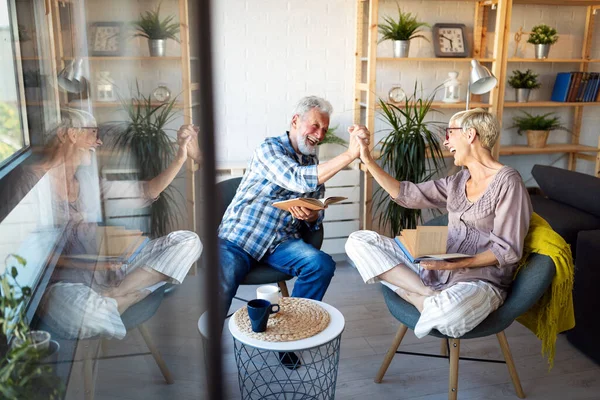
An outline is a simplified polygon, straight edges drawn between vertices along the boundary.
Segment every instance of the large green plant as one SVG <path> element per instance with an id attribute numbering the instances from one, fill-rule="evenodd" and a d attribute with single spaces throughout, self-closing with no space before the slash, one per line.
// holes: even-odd
<path id="1" fill-rule="evenodd" d="M 530 69 L 528 69 L 524 72 L 519 70 L 514 70 L 510 78 L 509 77 L 508 83 L 512 88 L 519 89 L 519 88 L 526 89 L 538 89 L 541 85 L 537 79 L 539 75 L 535 73 Z"/>
<path id="2" fill-rule="evenodd" d="M 28 302 L 32 293 L 31 288 L 26 286 L 20 286 L 16 279 L 18 275 L 17 265 L 9 265 L 7 260 L 13 260 L 22 267 L 26 267 L 26 260 L 17 255 L 11 254 L 6 259 L 6 270 L 0 276 L 0 286 L 2 294 L 0 298 L 0 319 L 2 346 L 0 365 L 0 399 L 56 399 L 60 398 L 64 388 L 58 377 L 54 375 L 51 366 L 39 363 L 48 353 L 33 346 L 29 334 L 30 328 L 25 315 L 25 306 Z M 8 339 L 12 337 L 17 338 L 22 342 L 18 345 L 8 346 Z"/>
<path id="3" fill-rule="evenodd" d="M 397 180 L 418 183 L 429 180 L 445 165 L 439 135 L 433 132 L 440 128 L 436 122 L 426 121 L 427 116 L 432 110 L 432 103 L 438 88 L 429 96 L 423 99 L 419 97 L 416 83 L 413 94 L 405 99 L 402 106 L 386 103 L 383 99 L 378 100 L 381 111 L 380 117 L 389 127 L 389 133 L 379 142 L 380 148 L 380 155 L 379 159 L 381 166 Z M 383 227 L 390 226 L 392 235 L 396 235 L 404 228 L 415 228 L 421 217 L 421 210 L 404 208 L 392 201 L 386 191 L 380 188 L 375 193 L 375 212 L 379 214 L 379 224 Z"/>
<path id="4" fill-rule="evenodd" d="M 144 14 L 140 14 L 140 19 L 134 23 L 137 30 L 135 37 L 144 37 L 151 40 L 172 39 L 178 42 L 180 42 L 176 35 L 179 33 L 180 29 L 179 23 L 173 22 L 174 16 L 169 16 L 161 21 L 160 18 L 160 3 L 155 10 L 148 11 Z"/>
<path id="5" fill-rule="evenodd" d="M 518 128 L 518 134 L 521 135 L 524 131 L 531 130 L 549 131 L 554 130 L 561 130 L 570 132 L 567 128 L 562 125 L 560 121 L 560 117 L 554 116 L 551 115 L 556 114 L 552 112 L 540 115 L 534 115 L 524 111 L 522 111 L 522 115 L 513 117 L 513 121 L 514 125 L 510 128 Z"/>
<path id="6" fill-rule="evenodd" d="M 134 164 L 138 171 L 138 179 L 144 181 L 153 179 L 167 168 L 174 156 L 174 143 L 167 133 L 167 125 L 175 119 L 177 115 L 174 109 L 177 97 L 167 102 L 157 105 L 153 104 L 150 95 L 146 96 L 141 93 L 138 85 L 136 85 L 137 94 L 129 100 L 121 100 L 122 105 L 129 117 L 129 121 L 110 127 L 108 131 L 112 137 L 112 146 L 120 156 L 120 162 Z M 171 185 L 151 204 L 151 236 L 158 237 L 166 235 L 171 227 L 177 223 L 179 214 L 178 202 L 182 197 L 180 192 Z"/>
<path id="7" fill-rule="evenodd" d="M 410 40 L 414 38 L 422 38 L 428 41 L 426 37 L 420 34 L 422 27 L 429 27 L 430 25 L 426 23 L 418 21 L 416 15 L 414 16 L 410 13 L 403 13 L 398 5 L 398 20 L 388 16 L 384 17 L 385 24 L 384 22 L 377 27 L 382 36 L 379 42 L 386 40 Z"/>

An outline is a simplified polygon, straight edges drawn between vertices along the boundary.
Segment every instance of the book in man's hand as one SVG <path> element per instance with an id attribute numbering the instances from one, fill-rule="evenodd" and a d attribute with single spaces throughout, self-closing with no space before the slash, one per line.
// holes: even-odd
<path id="1" fill-rule="evenodd" d="M 331 196 L 321 200 L 312 198 L 297 198 L 271 203 L 275 207 L 281 209 L 285 211 L 289 211 L 289 208 L 295 206 L 299 206 L 307 208 L 311 210 L 322 210 L 328 207 L 329 205 L 337 203 L 347 199 L 347 197 L 335 196 L 336 197 Z"/>
<path id="2" fill-rule="evenodd" d="M 471 255 L 456 253 L 446 253 L 448 230 L 448 226 L 417 226 L 417 229 L 406 229 L 402 230 L 401 234 L 394 239 L 403 252 L 412 263 L 418 263 L 423 260 L 450 260 L 471 257 Z"/>

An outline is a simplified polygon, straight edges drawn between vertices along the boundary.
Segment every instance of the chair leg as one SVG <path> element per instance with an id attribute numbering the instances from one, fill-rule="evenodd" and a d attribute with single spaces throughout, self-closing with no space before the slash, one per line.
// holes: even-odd
<path id="1" fill-rule="evenodd" d="M 277 283 L 281 291 L 283 297 L 289 297 L 289 294 L 287 286 L 285 281 L 281 281 Z"/>
<path id="2" fill-rule="evenodd" d="M 458 368 L 460 352 L 460 339 L 453 339 L 448 339 L 450 347 L 450 364 L 449 383 L 448 400 L 457 400 L 458 382 Z"/>
<path id="3" fill-rule="evenodd" d="M 84 395 L 85 400 L 94 400 L 95 394 L 95 384 L 97 369 L 96 364 L 100 349 L 100 341 L 103 339 L 90 339 L 85 342 L 84 359 L 83 361 Z"/>
<path id="4" fill-rule="evenodd" d="M 401 323 L 391 345 L 386 354 L 378 372 L 374 380 L 375 383 L 381 383 L 382 380 L 402 340 L 408 329 L 407 326 Z"/>
<path id="5" fill-rule="evenodd" d="M 447 339 L 441 339 L 440 346 L 440 355 L 448 357 L 448 343 Z"/>
<path id="6" fill-rule="evenodd" d="M 150 334 L 148 330 L 143 323 L 137 327 L 140 332 L 145 342 L 152 354 L 161 372 L 164 377 L 167 384 L 173 384 L 174 381 L 170 372 L 167 366 L 158 349 L 154 344 L 151 338 Z"/>
<path id="7" fill-rule="evenodd" d="M 521 385 L 517 372 L 504 331 L 498 333 L 497 336 L 503 355 L 507 365 L 511 379 L 515 388 L 516 393 L 519 398 L 524 398 L 526 397 Z"/>

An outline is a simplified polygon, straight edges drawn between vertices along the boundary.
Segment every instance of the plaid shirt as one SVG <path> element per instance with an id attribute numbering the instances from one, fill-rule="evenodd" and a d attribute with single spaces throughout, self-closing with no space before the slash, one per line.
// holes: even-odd
<path id="1" fill-rule="evenodd" d="M 293 238 L 300 238 L 301 224 L 306 224 L 314 230 L 319 230 L 324 214 L 321 210 L 318 219 L 314 224 L 295 220 L 290 213 L 273 207 L 271 203 L 300 197 L 323 198 L 326 186 L 318 184 L 317 168 L 318 160 L 316 156 L 308 156 L 297 154 L 293 149 L 287 132 L 280 136 L 267 138 L 257 149 L 233 199 L 226 211 L 219 229 L 219 237 L 236 244 L 242 248 L 256 260 L 260 260 L 267 252 L 271 252 L 283 241 Z"/>

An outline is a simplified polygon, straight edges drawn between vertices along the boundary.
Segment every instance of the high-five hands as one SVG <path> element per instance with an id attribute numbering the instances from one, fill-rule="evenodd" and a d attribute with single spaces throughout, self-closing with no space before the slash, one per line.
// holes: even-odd
<path id="1" fill-rule="evenodd" d="M 364 126 L 355 124 L 355 125 L 349 127 L 348 131 L 350 135 L 350 140 L 349 151 L 356 151 L 356 157 L 360 157 L 363 162 L 365 163 L 372 160 L 372 157 L 369 149 L 370 139 L 370 133 L 368 129 Z"/>
<path id="2" fill-rule="evenodd" d="M 187 156 L 191 157 L 195 161 L 199 163 L 201 159 L 201 155 L 199 146 L 198 141 L 198 128 L 192 124 L 188 125 L 182 125 L 177 132 L 177 141 L 179 148 L 177 156 L 180 157 L 187 158 Z"/>

